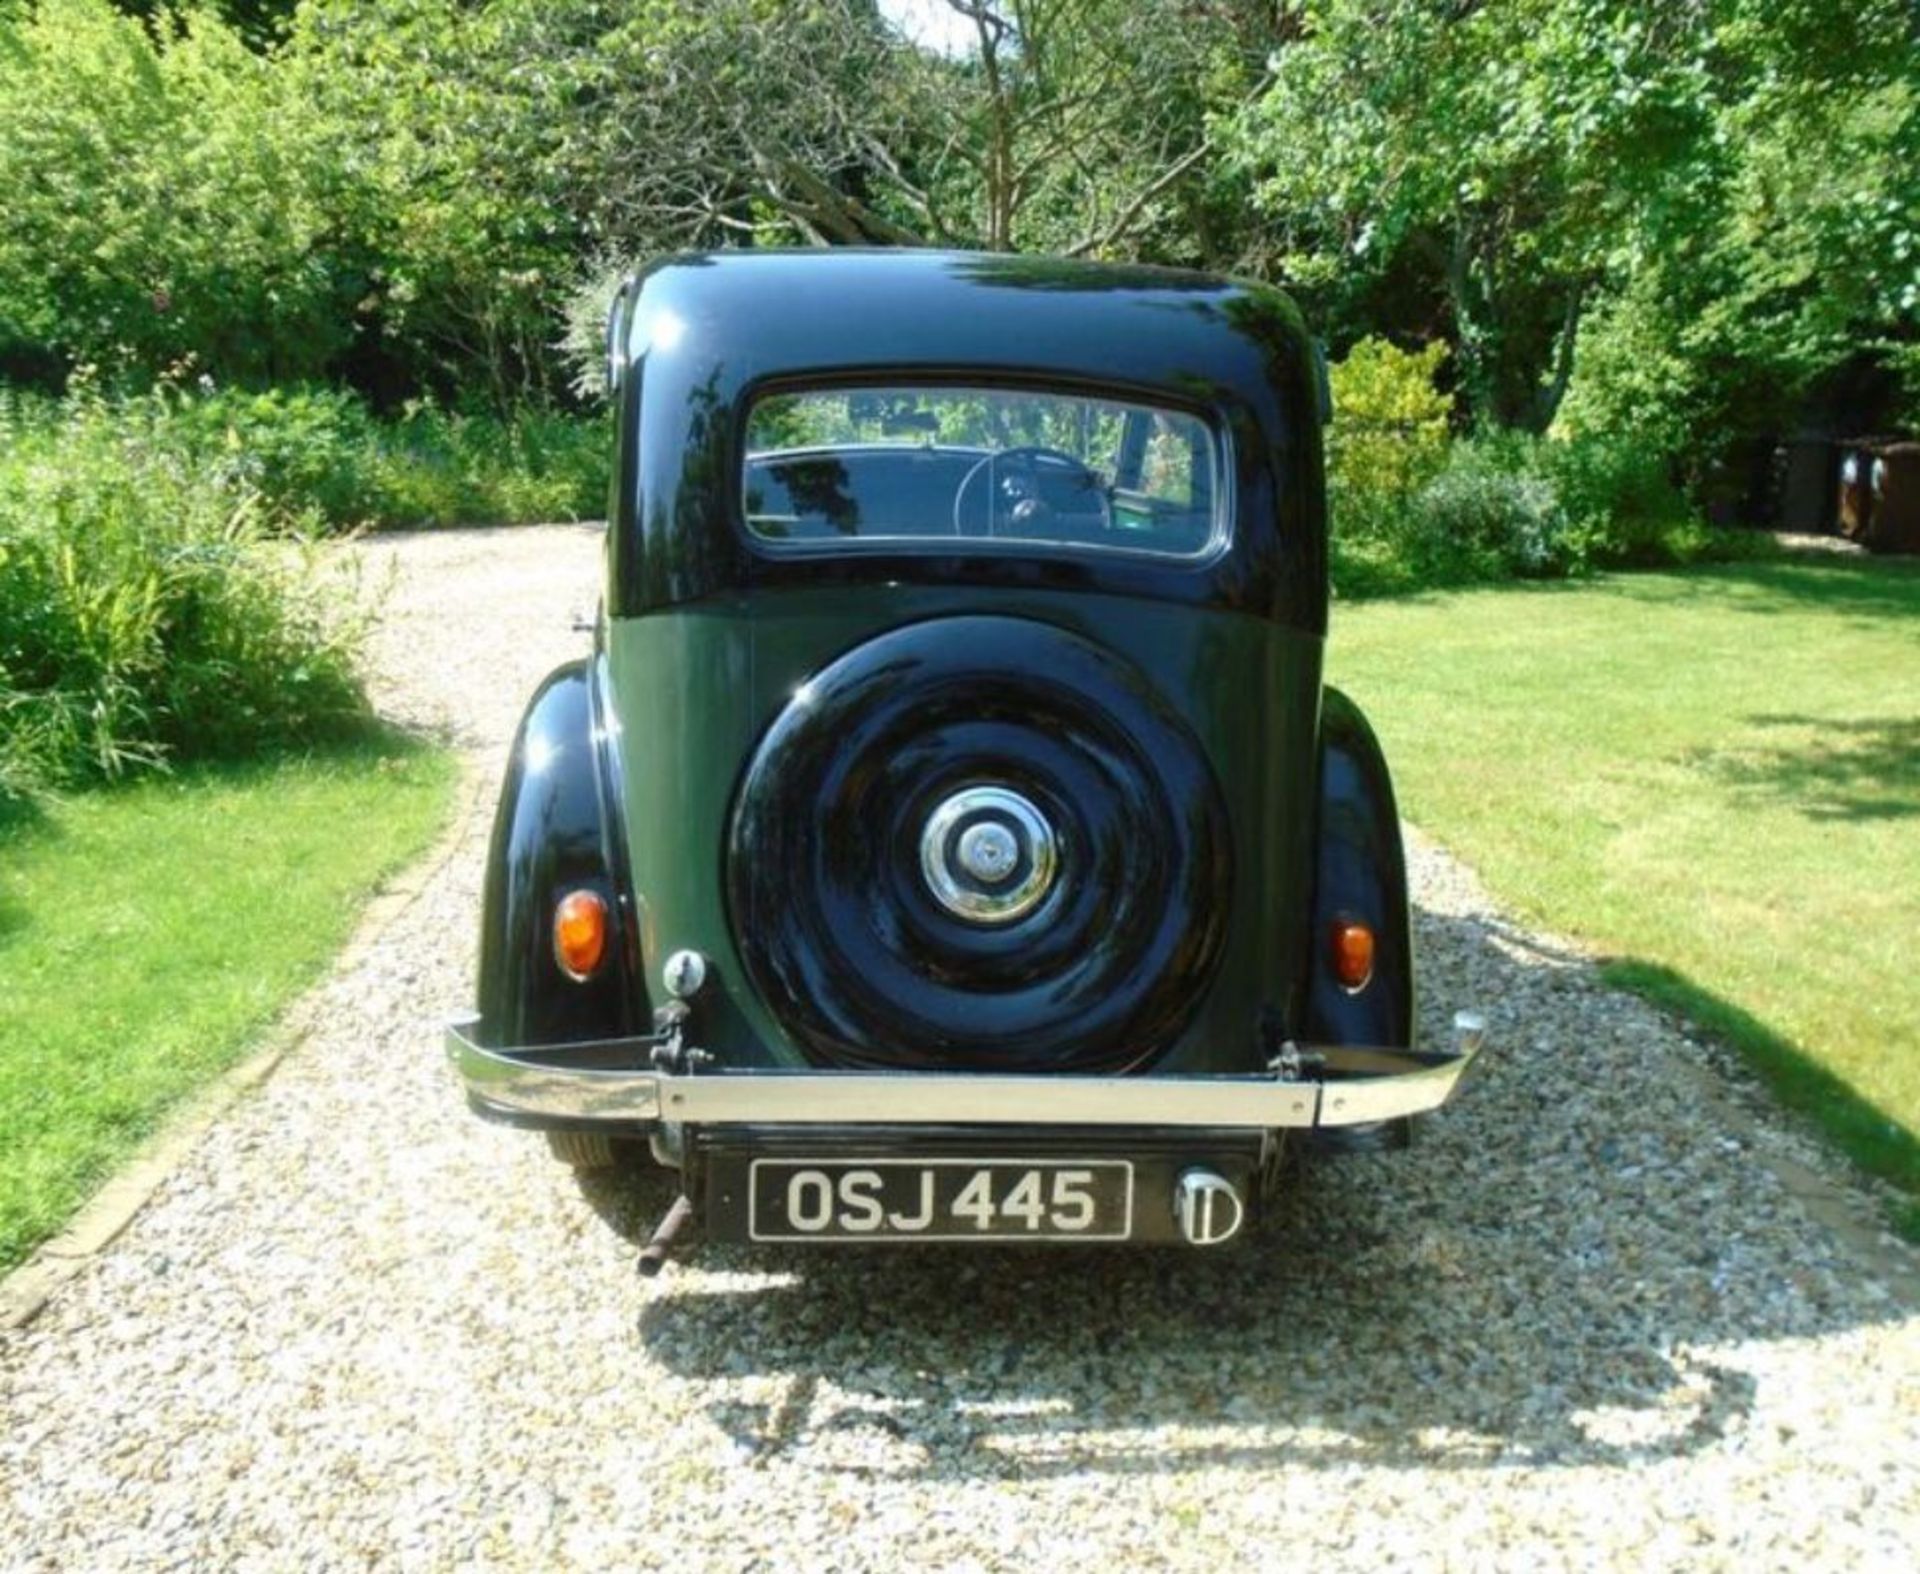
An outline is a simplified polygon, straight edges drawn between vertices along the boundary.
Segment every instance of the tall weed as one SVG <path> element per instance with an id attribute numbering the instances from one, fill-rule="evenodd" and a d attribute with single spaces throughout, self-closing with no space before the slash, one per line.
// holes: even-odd
<path id="1" fill-rule="evenodd" d="M 353 394 L 332 388 L 294 388 L 255 393 L 222 391 L 173 397 L 153 441 L 179 450 L 254 489 L 276 508 L 311 512 L 329 529 L 532 523 L 597 517 L 605 507 L 610 447 L 601 423 L 538 409 L 523 410 L 510 418 L 453 412 L 432 404 L 412 403 L 393 420 L 377 420 Z"/>
<path id="2" fill-rule="evenodd" d="M 154 410 L 110 404 L 81 394 L 54 410 L 0 399 L 0 789 L 15 797 L 41 786 L 110 778 L 178 758 L 237 754 L 340 732 L 367 715 L 354 659 L 362 624 L 356 597 L 305 546 L 313 516 L 274 508 L 257 492 L 153 439 L 165 418 Z"/>

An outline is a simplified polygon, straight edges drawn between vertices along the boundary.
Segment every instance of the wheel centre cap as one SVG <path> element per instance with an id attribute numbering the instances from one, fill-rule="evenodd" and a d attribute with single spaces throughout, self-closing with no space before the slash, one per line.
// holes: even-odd
<path id="1" fill-rule="evenodd" d="M 1013 831 L 997 821 L 982 821 L 971 825 L 960 834 L 957 844 L 957 861 L 963 871 L 988 884 L 996 884 L 1006 879 L 1013 871 L 1019 856 L 1019 846 Z"/>
<path id="2" fill-rule="evenodd" d="M 1009 923 L 1035 909 L 1051 888 L 1057 865 L 1057 849 L 1052 826 L 1030 800 L 1008 788 L 972 787 L 949 796 L 929 815 L 922 833 L 920 855 L 923 876 L 932 895 L 949 912 L 971 922 L 989 924 Z"/>

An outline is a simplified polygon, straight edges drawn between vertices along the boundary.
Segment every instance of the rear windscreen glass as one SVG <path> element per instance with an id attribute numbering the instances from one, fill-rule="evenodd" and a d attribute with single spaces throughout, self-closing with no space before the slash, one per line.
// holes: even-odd
<path id="1" fill-rule="evenodd" d="M 1185 411 L 1083 395 L 1009 388 L 900 386 L 778 392 L 761 396 L 749 410 L 741 484 L 743 509 L 749 531 L 770 545 L 840 547 L 943 541 L 972 545 L 1043 544 L 1199 557 L 1216 546 L 1220 532 L 1217 447 L 1209 424 Z"/>

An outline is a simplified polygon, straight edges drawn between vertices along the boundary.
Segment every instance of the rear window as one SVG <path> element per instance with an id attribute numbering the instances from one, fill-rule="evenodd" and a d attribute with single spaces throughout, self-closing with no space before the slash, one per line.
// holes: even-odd
<path id="1" fill-rule="evenodd" d="M 1199 557 L 1214 548 L 1222 529 L 1216 491 L 1220 470 L 1214 434 L 1206 422 L 1184 411 L 1098 397 L 1010 388 L 898 386 L 787 391 L 763 395 L 749 409 L 741 490 L 749 531 L 770 545 L 852 547 L 938 541 L 966 544 L 1045 544 Z"/>

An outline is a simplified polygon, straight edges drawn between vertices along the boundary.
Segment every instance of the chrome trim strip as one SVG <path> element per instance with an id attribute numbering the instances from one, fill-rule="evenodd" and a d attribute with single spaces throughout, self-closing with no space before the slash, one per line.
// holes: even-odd
<path id="1" fill-rule="evenodd" d="M 1448 1102 L 1467 1063 L 1456 1059 L 1448 1063 L 1392 1075 L 1324 1083 L 1317 1124 L 1324 1126 L 1361 1125 L 1430 1111 Z"/>
<path id="2" fill-rule="evenodd" d="M 508 1051 L 485 1048 L 471 1037 L 478 1018 L 458 1018 L 445 1028 L 446 1051 L 470 1092 L 489 1107 L 525 1115 L 614 1122 L 676 1121 L 681 1123 L 1119 1125 L 1269 1129 L 1358 1124 L 1429 1111 L 1445 1102 L 1484 1043 L 1484 1022 L 1463 1012 L 1455 1022 L 1456 1053 L 1443 1056 L 1388 1050 L 1364 1051 L 1369 1060 L 1418 1068 L 1394 1074 L 1322 1082 L 1282 1080 L 1278 1075 L 1131 1077 L 978 1075 L 967 1073 L 867 1073 L 821 1071 L 709 1072 L 681 1076 L 643 1068 L 655 1040 L 630 1040 Z"/>
<path id="3" fill-rule="evenodd" d="M 1320 1090 L 1312 1084 L 1283 1084 L 1270 1077 L 1145 1078 L 807 1072 L 768 1072 L 664 1079 L 660 1100 L 666 1118 L 692 1123 L 919 1124 L 1038 1124 L 1241 1127 L 1311 1126 Z"/>

